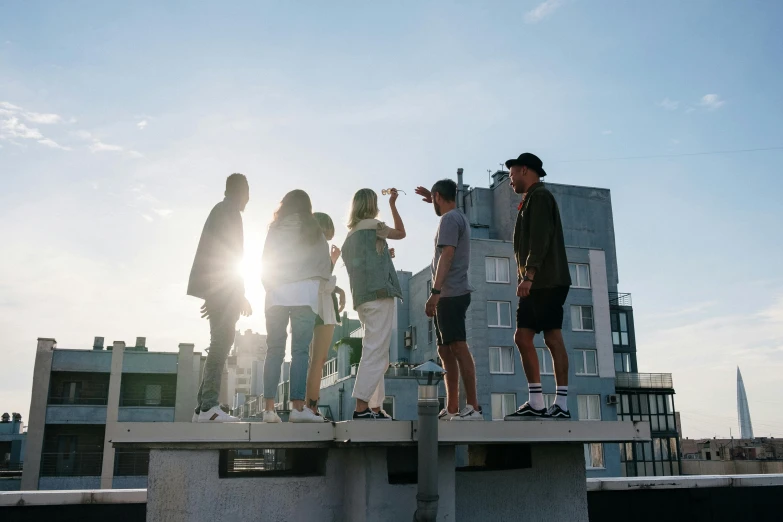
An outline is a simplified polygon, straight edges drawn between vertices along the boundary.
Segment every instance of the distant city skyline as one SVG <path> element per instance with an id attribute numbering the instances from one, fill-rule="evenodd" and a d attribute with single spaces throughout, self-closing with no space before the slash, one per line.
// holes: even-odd
<path id="1" fill-rule="evenodd" d="M 6 4 L 0 22 L 0 274 L 0 342 L 6 362 L 0 384 L 1 410 L 28 414 L 36 337 L 56 337 L 60 347 L 89 348 L 96 334 L 110 341 L 146 336 L 149 349 L 175 351 L 179 342 L 208 346 L 208 325 L 198 316 L 199 303 L 184 292 L 200 231 L 212 206 L 222 198 L 225 176 L 238 171 L 249 176 L 251 199 L 244 215 L 248 296 L 256 312 L 237 327 L 265 333 L 259 263 L 268 224 L 279 199 L 289 190 L 301 187 L 311 193 L 315 210 L 329 213 L 337 224 L 336 244 L 346 237 L 345 218 L 353 191 L 363 187 L 404 189 L 398 203 L 409 236 L 396 247 L 395 266 L 412 271 L 429 264 L 436 216 L 412 191 L 464 168 L 466 184 L 487 186 L 487 170 L 527 150 L 540 156 L 552 182 L 611 189 L 621 291 L 633 294 L 639 365 L 646 372 L 672 372 L 685 437 L 725 436 L 737 426 L 733 382 L 737 361 L 741 361 L 756 434 L 782 436 L 783 312 L 781 165 L 783 161 L 783 72 L 783 42 L 778 35 L 783 3 L 693 2 L 536 1 L 452 4 L 411 2 L 343 6 L 312 3 L 46 3 L 34 0 Z M 381 219 L 390 220 L 386 198 L 381 196 Z M 338 283 L 347 287 L 346 270 L 337 265 Z M 742 150 L 755 152 L 687 154 Z"/>

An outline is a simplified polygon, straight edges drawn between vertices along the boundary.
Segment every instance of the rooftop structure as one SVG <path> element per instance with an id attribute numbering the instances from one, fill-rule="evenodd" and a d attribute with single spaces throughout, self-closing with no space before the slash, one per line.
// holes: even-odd
<path id="1" fill-rule="evenodd" d="M 738 421 L 740 429 L 740 436 L 744 439 L 751 439 L 754 437 L 753 430 L 747 397 L 741 373 L 739 367 L 737 369 L 737 399 Z"/>

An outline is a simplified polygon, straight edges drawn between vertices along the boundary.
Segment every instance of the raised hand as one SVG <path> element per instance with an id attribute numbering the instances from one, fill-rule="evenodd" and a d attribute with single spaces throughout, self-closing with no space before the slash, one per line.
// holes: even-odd
<path id="1" fill-rule="evenodd" d="M 335 245 L 333 245 L 332 244 L 330 256 L 331 254 L 331 260 L 333 265 L 336 264 L 336 263 L 339 258 L 341 254 L 341 252 L 340 248 Z"/>
<path id="2" fill-rule="evenodd" d="M 346 296 L 345 291 L 338 287 L 335 287 L 335 292 L 337 293 L 338 297 L 338 314 L 343 312 L 345 308 L 346 304 Z"/>
<path id="3" fill-rule="evenodd" d="M 390 200 L 389 198 L 390 205 L 394 206 L 398 197 L 399 194 L 396 188 L 392 188 L 391 190 L 390 188 Z"/>
<path id="4" fill-rule="evenodd" d="M 427 203 L 432 203 L 432 199 L 431 192 L 427 189 L 421 186 L 420 186 L 415 189 L 415 193 L 418 195 L 422 197 L 423 201 Z"/>

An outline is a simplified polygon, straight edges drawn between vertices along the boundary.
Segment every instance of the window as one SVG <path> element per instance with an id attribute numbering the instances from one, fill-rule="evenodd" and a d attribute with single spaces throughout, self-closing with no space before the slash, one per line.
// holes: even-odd
<path id="1" fill-rule="evenodd" d="M 150 384 L 145 386 L 145 405 L 150 406 L 157 406 L 161 404 L 162 396 L 162 386 L 158 384 Z"/>
<path id="2" fill-rule="evenodd" d="M 538 354 L 540 374 L 545 375 L 554 375 L 553 362 L 549 350 L 545 348 L 536 348 L 537 354 Z"/>
<path id="3" fill-rule="evenodd" d="M 629 346 L 629 341 L 628 314 L 625 312 L 611 312 L 611 324 L 613 345 L 618 346 Z"/>
<path id="4" fill-rule="evenodd" d="M 487 301 L 487 313 L 488 327 L 493 328 L 511 328 L 511 303 L 502 301 Z"/>
<path id="5" fill-rule="evenodd" d="M 627 373 L 631 372 L 631 359 L 629 353 L 614 353 L 615 371 L 618 373 Z"/>
<path id="6" fill-rule="evenodd" d="M 509 258 L 486 257 L 485 261 L 486 271 L 486 281 L 489 283 L 510 283 L 509 274 Z"/>
<path id="7" fill-rule="evenodd" d="M 594 350 L 575 350 L 575 357 L 576 375 L 597 375 L 597 352 Z"/>
<path id="8" fill-rule="evenodd" d="M 601 421 L 600 401 L 601 395 L 578 395 L 578 414 L 579 420 L 597 421 Z"/>
<path id="9" fill-rule="evenodd" d="M 382 409 L 389 415 L 394 419 L 394 396 L 386 396 L 383 402 Z"/>
<path id="10" fill-rule="evenodd" d="M 494 393 L 491 396 L 492 418 L 494 420 L 503 420 L 505 416 L 515 411 L 517 407 L 516 404 L 516 395 L 513 393 L 500 394 Z"/>
<path id="11" fill-rule="evenodd" d="M 589 264 L 585 264 L 569 263 L 569 269 L 573 288 L 590 288 Z"/>
<path id="12" fill-rule="evenodd" d="M 433 333 L 434 323 L 432 318 L 428 319 L 428 344 L 432 344 L 433 342 Z"/>
<path id="13" fill-rule="evenodd" d="M 490 374 L 514 374 L 513 350 L 511 347 L 489 347 Z"/>
<path id="14" fill-rule="evenodd" d="M 593 310 L 591 306 L 577 306 L 571 305 L 572 331 L 593 331 Z"/>
<path id="15" fill-rule="evenodd" d="M 543 398 L 546 410 L 547 409 L 549 409 L 554 403 L 556 399 L 556 394 L 543 394 Z"/>
<path id="16" fill-rule="evenodd" d="M 603 444 L 599 443 L 591 443 L 589 444 L 584 444 L 584 450 L 586 469 L 605 469 L 604 459 Z"/>

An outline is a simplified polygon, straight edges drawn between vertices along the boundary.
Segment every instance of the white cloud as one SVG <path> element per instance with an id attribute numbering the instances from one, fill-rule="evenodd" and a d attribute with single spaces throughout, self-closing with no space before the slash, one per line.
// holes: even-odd
<path id="1" fill-rule="evenodd" d="M 98 152 L 110 151 L 111 152 L 120 152 L 124 150 L 122 146 L 107 144 L 102 142 L 96 138 L 95 138 L 89 148 L 91 152 L 95 153 Z"/>
<path id="2" fill-rule="evenodd" d="M 59 123 L 63 121 L 62 117 L 56 114 L 50 113 L 44 113 L 26 112 L 21 114 L 25 119 L 31 122 L 41 124 L 54 124 Z"/>
<path id="3" fill-rule="evenodd" d="M 716 110 L 724 105 L 725 101 L 720 99 L 719 94 L 708 94 L 703 96 L 700 102 L 700 105 L 711 111 Z"/>
<path id="4" fill-rule="evenodd" d="M 601 134 L 606 135 L 612 135 L 613 133 L 613 131 L 609 130 L 605 130 L 601 132 L 603 133 Z"/>
<path id="5" fill-rule="evenodd" d="M 82 130 L 71 132 L 71 134 L 81 139 L 92 142 L 91 143 L 88 148 L 92 153 L 107 152 L 119 152 L 130 158 L 140 158 L 145 157 L 137 151 L 131 149 L 127 149 L 123 146 L 105 143 L 88 131 Z"/>
<path id="6" fill-rule="evenodd" d="M 0 107 L 1 107 L 8 110 L 16 111 L 20 111 L 23 109 L 20 107 L 15 105 L 8 102 L 3 101 L 1 102 L 0 103 Z"/>
<path id="7" fill-rule="evenodd" d="M 146 214 L 142 214 L 142 217 L 149 222 L 153 222 L 153 218 L 150 216 Z"/>
<path id="8" fill-rule="evenodd" d="M 46 138 L 44 139 L 38 140 L 38 143 L 42 144 L 49 147 L 66 151 L 70 151 L 73 150 L 69 147 L 65 146 L 63 146 L 50 139 Z"/>
<path id="9" fill-rule="evenodd" d="M 154 209 L 154 211 L 158 216 L 163 217 L 167 217 L 173 213 L 173 210 L 169 209 Z"/>
<path id="10" fill-rule="evenodd" d="M 43 139 L 43 136 L 38 129 L 27 127 L 25 124 L 21 123 L 17 117 L 13 116 L 0 122 L 0 138 L 11 138 L 34 139 L 38 140 Z"/>
<path id="11" fill-rule="evenodd" d="M 525 18 L 526 23 L 532 24 L 537 23 L 554 13 L 561 5 L 561 0 L 546 0 L 530 11 L 526 13 Z"/>
<path id="12" fill-rule="evenodd" d="M 658 106 L 670 111 L 677 110 L 679 106 L 679 102 L 677 101 L 671 100 L 667 97 L 662 100 L 662 101 L 658 103 Z"/>
<path id="13" fill-rule="evenodd" d="M 138 126 L 139 130 L 144 130 L 148 124 L 148 122 L 147 120 L 143 120 L 137 123 L 137 128 Z"/>

